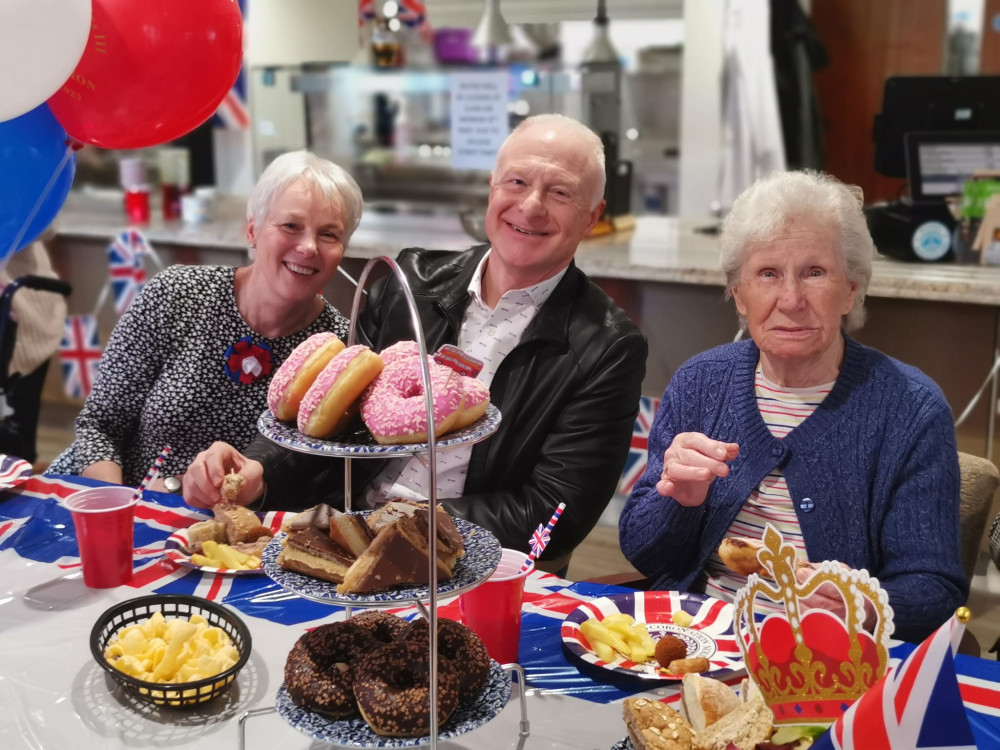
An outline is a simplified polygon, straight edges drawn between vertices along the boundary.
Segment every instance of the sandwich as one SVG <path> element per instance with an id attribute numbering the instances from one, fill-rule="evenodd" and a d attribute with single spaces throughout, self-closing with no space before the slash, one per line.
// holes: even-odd
<path id="1" fill-rule="evenodd" d="M 633 697 L 625 700 L 623 707 L 623 716 L 629 737 L 636 750 L 692 750 L 694 733 L 689 723 L 673 709 L 659 701 L 640 697 Z"/>

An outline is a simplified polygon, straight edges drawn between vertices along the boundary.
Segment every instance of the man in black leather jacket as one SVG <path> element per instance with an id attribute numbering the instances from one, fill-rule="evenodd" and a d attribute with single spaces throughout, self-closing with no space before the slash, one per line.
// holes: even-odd
<path id="1" fill-rule="evenodd" d="M 539 567 L 563 571 L 573 550 L 593 528 L 613 494 L 627 455 L 644 374 L 647 344 L 635 324 L 572 263 L 575 248 L 601 215 L 604 172 L 599 140 L 577 123 L 555 115 L 528 119 L 502 146 L 492 178 L 487 230 L 493 242 L 461 252 L 406 249 L 396 258 L 413 292 L 429 352 L 461 340 L 470 304 L 484 303 L 492 309 L 506 292 L 563 274 L 512 349 L 501 357 L 489 384 L 491 400 L 503 416 L 497 433 L 472 447 L 462 497 L 437 497 L 450 513 L 493 531 L 504 547 L 527 550 L 532 530 L 548 520 L 560 501 L 567 504 Z M 336 460 L 291 453 L 261 438 L 248 448 L 246 458 L 214 446 L 197 458 L 184 480 L 185 496 L 192 505 L 212 505 L 223 474 L 233 467 L 249 479 L 238 501 L 257 501 L 266 485 L 266 508 L 300 508 L 342 496 L 343 464 Z M 373 286 L 357 325 L 377 352 L 397 341 L 415 338 L 408 307 L 394 275 Z M 351 462 L 355 486 L 368 482 L 383 462 L 370 460 Z M 478 294 L 469 292 L 482 272 Z"/>

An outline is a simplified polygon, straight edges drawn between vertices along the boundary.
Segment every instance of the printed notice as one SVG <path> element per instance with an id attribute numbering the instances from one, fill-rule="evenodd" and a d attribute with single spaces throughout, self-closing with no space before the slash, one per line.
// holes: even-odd
<path id="1" fill-rule="evenodd" d="M 507 106 L 507 75 L 505 71 L 458 73 L 452 75 L 451 124 L 452 166 L 457 169 L 492 170 L 496 155 L 509 130 Z"/>

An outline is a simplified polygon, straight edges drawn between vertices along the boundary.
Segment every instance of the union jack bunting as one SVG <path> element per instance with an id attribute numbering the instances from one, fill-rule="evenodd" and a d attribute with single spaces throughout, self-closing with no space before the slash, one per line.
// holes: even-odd
<path id="1" fill-rule="evenodd" d="M 141 256 L 152 252 L 147 240 L 138 230 L 128 229 L 121 232 L 107 248 L 111 286 L 116 311 L 120 316 L 129 308 L 146 280 L 146 275 Z"/>
<path id="2" fill-rule="evenodd" d="M 648 457 L 648 442 L 649 434 L 655 413 L 661 399 L 641 395 L 638 414 L 634 425 L 632 438 L 628 457 L 618 487 L 618 493 L 629 495 L 635 484 L 645 471 Z"/>
<path id="3" fill-rule="evenodd" d="M 530 542 L 531 551 L 536 557 L 540 555 L 550 540 L 550 531 L 545 525 L 540 524 L 533 533 Z"/>
<path id="4" fill-rule="evenodd" d="M 953 657 L 965 629 L 954 616 L 914 650 L 898 667 L 888 673 L 847 710 L 830 729 L 815 742 L 812 750 L 914 750 L 922 748 L 946 748 L 950 750 L 971 750 L 977 747 L 964 706 Z"/>
<path id="5" fill-rule="evenodd" d="M 63 338 L 58 349 L 63 371 L 64 390 L 67 395 L 73 398 L 86 398 L 90 393 L 97 375 L 102 349 L 98 335 L 96 316 L 89 315 L 68 316 L 64 324 Z"/>
<path id="6" fill-rule="evenodd" d="M 246 64 L 244 62 L 233 85 L 219 105 L 213 118 L 213 124 L 219 128 L 233 130 L 248 130 L 250 125 L 250 118 L 248 110 Z M 244 20 L 245 27 L 247 17 L 247 0 L 238 0 L 239 7 Z"/>

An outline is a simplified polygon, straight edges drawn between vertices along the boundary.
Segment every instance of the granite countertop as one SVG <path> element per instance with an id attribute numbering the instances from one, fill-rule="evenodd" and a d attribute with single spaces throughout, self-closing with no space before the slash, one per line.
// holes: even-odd
<path id="1" fill-rule="evenodd" d="M 718 236 L 695 231 L 707 223 L 648 216 L 638 217 L 635 229 L 586 240 L 576 254 L 577 265 L 591 277 L 688 284 L 724 286 L 725 280 L 719 265 Z M 1000 306 L 1000 268 L 942 263 L 907 263 L 880 257 L 875 260 L 868 296 Z M 380 255 L 395 256 L 401 248 L 413 246 L 457 250 L 472 246 L 476 241 L 465 232 L 454 210 L 408 204 L 366 206 L 360 226 L 352 238 L 346 256 L 365 259 Z M 245 199 L 223 196 L 216 201 L 211 222 L 191 225 L 178 221 L 164 222 L 155 211 L 151 222 L 141 228 L 151 243 L 183 245 L 244 252 L 246 248 Z M 91 195 L 71 194 L 54 225 L 59 238 L 108 239 L 126 226 L 120 194 L 112 192 Z"/>

